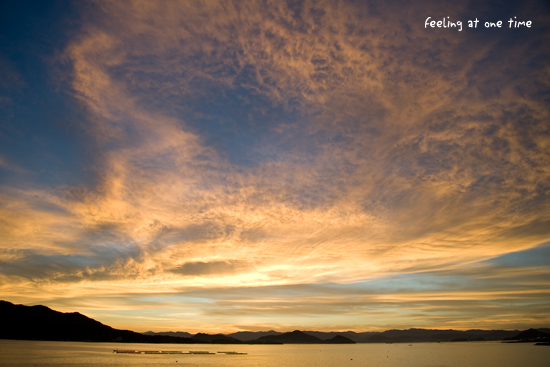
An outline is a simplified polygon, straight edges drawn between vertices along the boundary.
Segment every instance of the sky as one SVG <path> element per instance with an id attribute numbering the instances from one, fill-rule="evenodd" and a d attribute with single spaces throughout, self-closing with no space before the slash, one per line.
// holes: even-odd
<path id="1" fill-rule="evenodd" d="M 4 0 L 0 2 L 0 299 L 27 305 L 42 304 L 59 311 L 81 313 L 116 328 L 144 331 L 230 332 L 249 330 L 381 331 L 394 328 L 521 329 L 550 326 L 550 5 L 546 0 L 514 1 L 297 1 L 137 1 Z"/>

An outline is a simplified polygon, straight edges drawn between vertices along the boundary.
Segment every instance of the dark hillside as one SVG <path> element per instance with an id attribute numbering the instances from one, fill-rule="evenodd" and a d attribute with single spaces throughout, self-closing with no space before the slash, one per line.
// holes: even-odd
<path id="1" fill-rule="evenodd" d="M 17 305 L 4 301 L 0 301 L 0 339 L 39 340 L 66 341 L 88 341 L 109 342 L 113 341 L 159 343 L 193 343 L 194 341 L 189 339 L 166 336 L 150 336 L 137 333 L 127 330 L 118 330 L 76 312 L 72 313 L 64 313 L 52 310 L 45 306 L 31 306 Z"/>

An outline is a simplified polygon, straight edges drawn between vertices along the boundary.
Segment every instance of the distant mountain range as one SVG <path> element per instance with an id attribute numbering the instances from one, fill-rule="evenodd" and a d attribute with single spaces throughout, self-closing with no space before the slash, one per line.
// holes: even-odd
<path id="1" fill-rule="evenodd" d="M 348 340 L 358 343 L 400 343 L 423 342 L 480 341 L 518 340 L 514 338 L 520 334 L 520 330 L 480 330 L 476 329 L 464 331 L 449 329 L 445 330 L 435 329 L 413 329 L 404 330 L 390 330 L 382 332 L 363 332 L 357 333 L 352 331 L 336 332 L 302 331 L 302 333 L 313 338 L 304 337 L 300 339 L 300 343 L 309 343 L 313 342 L 320 343 L 330 340 L 338 336 L 344 337 Z M 292 333 L 283 333 L 271 330 L 270 331 L 250 332 L 252 331 L 232 333 L 225 335 L 221 334 L 208 336 L 210 340 L 224 336 L 229 339 L 229 338 L 248 343 L 260 342 L 281 343 L 296 343 L 293 339 Z M 170 335 L 185 334 L 190 335 L 191 338 L 205 340 L 205 334 L 198 334 L 194 337 L 192 334 L 180 332 L 162 332 L 156 333 L 148 330 L 144 335 Z M 546 328 L 541 328 L 536 331 L 543 333 L 549 333 L 550 329 Z"/>
<path id="2" fill-rule="evenodd" d="M 258 332 L 244 331 L 228 334 L 192 334 L 180 331 L 155 333 L 151 331 L 142 334 L 131 331 L 115 329 L 78 313 L 64 313 L 52 310 L 45 306 L 32 306 L 16 305 L 6 301 L 0 301 L 0 339 L 37 340 L 114 342 L 159 343 L 195 343 L 238 344 L 242 343 L 257 344 L 289 344 L 293 343 L 308 344 L 378 343 L 457 341 L 498 340 L 533 340 L 550 334 L 549 328 L 532 329 L 522 332 L 518 330 L 509 331 L 503 330 L 466 330 L 468 331 L 427 329 L 389 330 L 382 332 L 369 332 L 357 333 L 352 331 L 340 332 L 296 331 L 284 333 L 271 330 Z"/>

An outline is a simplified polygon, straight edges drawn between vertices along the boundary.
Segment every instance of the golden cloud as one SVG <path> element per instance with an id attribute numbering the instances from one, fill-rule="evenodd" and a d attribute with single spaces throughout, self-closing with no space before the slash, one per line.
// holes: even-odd
<path id="1" fill-rule="evenodd" d="M 527 63 L 519 56 L 531 43 L 520 44 L 510 58 L 491 65 L 486 60 L 502 52 L 498 43 L 477 41 L 466 35 L 450 37 L 420 29 L 412 22 L 423 17 L 425 8 L 403 7 L 395 22 L 389 19 L 389 5 L 307 1 L 295 6 L 283 2 L 99 1 L 89 8 L 81 34 L 72 40 L 64 54 L 73 67 L 72 89 L 89 116 L 87 130 L 100 147 L 95 160 L 96 186 L 11 191 L 3 197 L 0 214 L 2 233 L 0 260 L 21 271 L 3 274 L 26 285 L 41 279 L 62 286 L 67 282 L 80 282 L 67 295 L 115 291 L 120 284 L 132 283 L 143 292 L 173 291 L 178 285 L 216 287 L 300 284 L 315 282 L 349 283 L 395 273 L 450 269 L 535 246 L 550 236 L 548 107 L 532 83 L 541 70 L 506 76 L 508 69 Z M 227 112 L 216 114 L 219 126 L 258 131 L 255 143 L 243 148 L 256 159 L 249 165 L 231 159 L 215 141 L 213 130 L 201 130 L 199 124 L 212 104 Z M 274 109 L 287 118 L 264 125 L 261 118 Z M 234 118 L 229 112 L 236 102 L 247 112 Z M 473 299 L 483 294 L 466 292 L 454 298 Z M 394 301 L 408 301 L 407 295 L 394 295 Z M 440 293 L 421 297 L 448 299 Z M 34 266 L 41 261 L 59 266 Z M 456 4 L 457 15 L 467 11 Z"/>

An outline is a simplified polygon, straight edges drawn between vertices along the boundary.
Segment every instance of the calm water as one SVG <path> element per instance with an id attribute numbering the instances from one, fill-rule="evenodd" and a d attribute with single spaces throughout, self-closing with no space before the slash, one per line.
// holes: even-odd
<path id="1" fill-rule="evenodd" d="M 381 344 L 330 345 L 222 345 L 198 344 L 190 345 L 103 343 L 23 341 L 0 340 L 0 366 L 64 366 L 68 367 L 129 366 L 155 366 L 160 365 L 209 367 L 213 366 L 252 367 L 260 366 L 273 367 L 300 366 L 310 367 L 333 366 L 355 366 L 384 367 L 388 366 L 409 367 L 478 366 L 483 367 L 550 366 L 550 347 L 542 346 L 535 346 L 531 343 L 517 344 L 504 344 L 497 342 L 453 343 Z M 150 355 L 114 354 L 112 349 L 151 350 L 175 350 L 180 351 L 201 350 L 214 352 L 232 350 L 249 353 L 246 355 Z"/>

